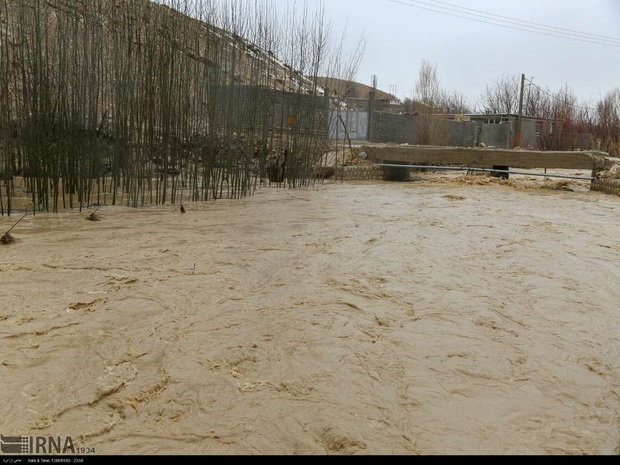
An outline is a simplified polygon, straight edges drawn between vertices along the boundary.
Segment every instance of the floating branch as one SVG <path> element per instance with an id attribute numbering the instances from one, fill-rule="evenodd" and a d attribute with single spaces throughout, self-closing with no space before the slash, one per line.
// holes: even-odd
<path id="1" fill-rule="evenodd" d="M 85 218 L 86 220 L 93 221 L 101 221 L 102 219 L 103 218 L 99 215 L 97 215 L 97 212 L 100 207 L 97 207 L 97 209 Z"/>
<path id="2" fill-rule="evenodd" d="M 12 227 L 8 230 L 5 233 L 1 238 L 0 236 L 0 243 L 5 244 L 10 244 L 12 243 L 16 240 L 10 233 L 17 225 L 18 224 L 33 210 L 34 206 L 33 204 L 20 219 L 14 223 Z"/>

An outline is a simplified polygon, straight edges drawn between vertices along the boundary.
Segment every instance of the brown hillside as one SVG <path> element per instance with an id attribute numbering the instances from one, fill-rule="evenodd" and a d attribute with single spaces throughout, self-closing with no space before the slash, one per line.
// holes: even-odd
<path id="1" fill-rule="evenodd" d="M 211 22 L 208 13 L 202 21 L 164 5 L 146 0 L 0 0 L 0 38 L 6 41 L 1 50 L 0 71 L 8 70 L 11 57 L 21 61 L 31 59 L 37 38 L 25 36 L 22 32 L 25 22 L 40 21 L 43 27 L 39 41 L 46 40 L 50 45 L 59 40 L 58 35 L 67 25 L 74 26 L 69 17 L 83 25 L 98 22 L 102 27 L 102 34 L 109 39 L 121 37 L 131 40 L 134 47 L 146 47 L 154 42 L 166 43 L 189 59 L 218 71 L 224 76 L 222 84 L 260 85 L 288 92 L 321 93 L 323 89 L 316 89 L 315 84 L 292 66 L 281 61 L 272 50 L 264 49 L 239 35 L 216 26 Z M 266 36 L 259 36 L 256 40 L 277 51 L 278 45 L 277 40 Z M 4 76 L 0 76 L 0 85 L 4 84 Z M 51 48 L 46 53 L 54 53 Z M 114 61 L 107 64 L 113 67 Z"/>

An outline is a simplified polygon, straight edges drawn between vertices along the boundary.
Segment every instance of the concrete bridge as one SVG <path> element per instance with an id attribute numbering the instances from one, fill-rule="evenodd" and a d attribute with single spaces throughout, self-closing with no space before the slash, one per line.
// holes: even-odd
<path id="1" fill-rule="evenodd" d="M 606 153 L 597 151 L 540 151 L 482 148 L 449 147 L 429 146 L 395 146 L 368 145 L 360 147 L 367 155 L 369 160 L 379 164 L 392 165 L 447 165 L 471 168 L 485 168 L 496 169 L 504 172 L 502 177 L 508 177 L 508 168 L 525 169 L 533 169 L 538 168 L 587 170 L 591 171 L 593 177 L 599 172 L 610 167 L 613 163 Z M 403 180 L 408 177 L 409 171 L 406 167 L 397 167 L 383 166 L 385 180 Z"/>

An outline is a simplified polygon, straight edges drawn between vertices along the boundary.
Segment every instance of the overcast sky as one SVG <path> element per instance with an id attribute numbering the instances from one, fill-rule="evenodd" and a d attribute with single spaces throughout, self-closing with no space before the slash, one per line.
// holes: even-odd
<path id="1" fill-rule="evenodd" d="M 379 89 L 389 92 L 395 90 L 398 97 L 411 97 L 421 60 L 426 59 L 435 64 L 442 89 L 462 92 L 473 106 L 486 86 L 505 74 L 524 74 L 539 86 L 555 91 L 567 84 L 582 102 L 594 101 L 620 85 L 620 0 L 442 0 L 307 0 L 312 6 L 323 4 L 327 19 L 337 33 L 347 26 L 347 38 L 352 48 L 364 35 L 367 41 L 366 50 L 357 77 L 358 82 L 370 84 L 372 74 L 377 75 Z M 303 5 L 304 0 L 273 0 L 279 12 L 294 4 Z M 520 30 L 535 27 L 544 34 Z"/>

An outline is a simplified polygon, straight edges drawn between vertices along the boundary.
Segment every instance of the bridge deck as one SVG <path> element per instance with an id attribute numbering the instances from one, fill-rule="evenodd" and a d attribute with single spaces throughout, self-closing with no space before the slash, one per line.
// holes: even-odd
<path id="1" fill-rule="evenodd" d="M 448 147 L 428 146 L 364 146 L 360 149 L 368 155 L 368 159 L 377 163 L 451 165 L 478 167 L 502 166 L 523 169 L 546 168 L 573 169 L 579 170 L 583 169 L 595 171 L 605 169 L 610 163 L 606 157 L 607 153 L 595 151 L 539 151 L 481 148 Z"/>

